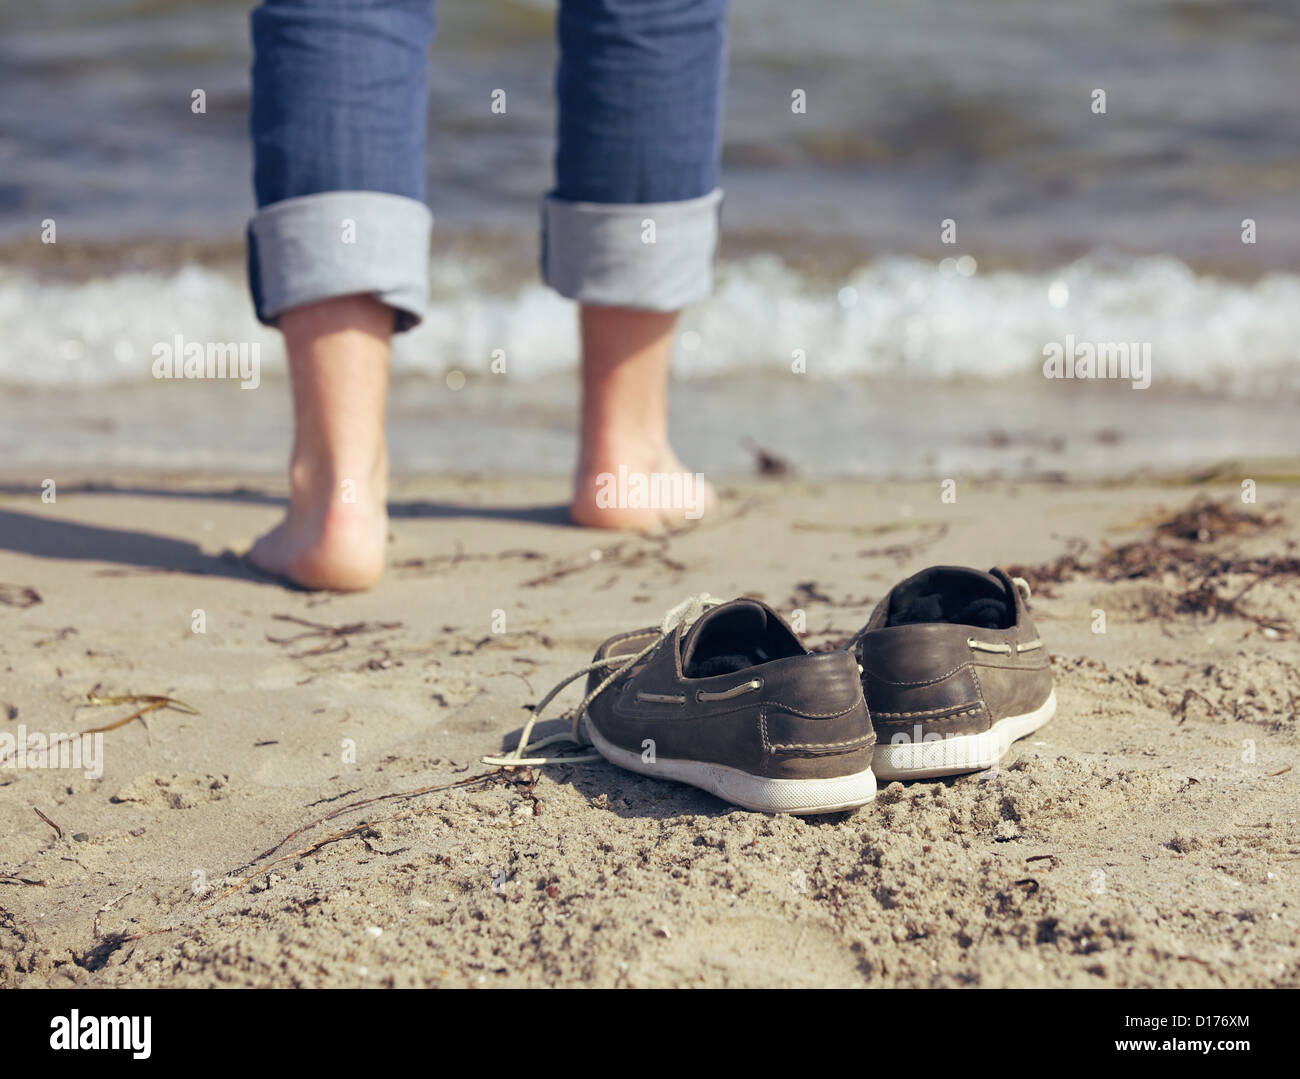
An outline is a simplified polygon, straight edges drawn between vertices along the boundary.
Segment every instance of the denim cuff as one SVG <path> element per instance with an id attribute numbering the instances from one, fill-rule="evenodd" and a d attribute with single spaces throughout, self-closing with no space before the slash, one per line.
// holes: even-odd
<path id="1" fill-rule="evenodd" d="M 696 199 L 661 203 L 611 204 L 567 201 L 548 196 L 542 204 L 542 274 L 546 283 L 562 295 L 585 304 L 626 307 L 670 312 L 705 298 L 711 290 L 722 190 L 717 189 Z"/>
<path id="2" fill-rule="evenodd" d="M 373 191 L 337 191 L 290 198 L 260 208 L 249 226 L 249 279 L 258 319 L 269 325 L 284 310 L 339 296 L 362 293 L 371 295 L 395 309 L 395 331 L 404 331 L 420 323 L 426 311 L 432 214 L 422 202 L 408 197 Z"/>

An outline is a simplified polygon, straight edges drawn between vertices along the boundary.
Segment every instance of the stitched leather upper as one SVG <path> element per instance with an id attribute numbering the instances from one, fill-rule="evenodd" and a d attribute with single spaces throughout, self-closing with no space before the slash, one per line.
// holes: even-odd
<path id="1" fill-rule="evenodd" d="M 783 778 L 812 778 L 853 774 L 869 767 L 874 738 L 854 657 L 844 651 L 798 654 L 707 677 L 689 678 L 682 672 L 684 632 L 680 625 L 641 663 L 592 702 L 588 715 L 602 735 L 620 747 L 640 754 L 650 739 L 659 757 L 723 764 L 758 775 Z M 601 645 L 596 657 L 635 654 L 658 635 L 654 629 L 615 636 Z M 589 692 L 606 677 L 598 671 L 589 678 Z M 761 605 L 771 619 L 781 619 L 771 608 Z M 756 681 L 759 686 L 738 691 Z"/>
<path id="2" fill-rule="evenodd" d="M 911 731 L 919 726 L 923 733 L 962 734 L 984 731 L 1001 719 L 1030 712 L 1045 702 L 1053 687 L 1049 655 L 1039 639 L 1022 595 L 1005 573 L 993 569 L 988 576 L 956 567 L 936 567 L 899 583 L 878 605 L 864 629 L 850 644 L 862 667 L 863 692 L 882 742 L 889 742 L 894 732 Z M 921 622 L 889 626 L 894 596 L 926 573 L 942 582 L 949 575 L 969 574 L 998 584 L 1014 624 L 998 629 L 944 622 Z"/>

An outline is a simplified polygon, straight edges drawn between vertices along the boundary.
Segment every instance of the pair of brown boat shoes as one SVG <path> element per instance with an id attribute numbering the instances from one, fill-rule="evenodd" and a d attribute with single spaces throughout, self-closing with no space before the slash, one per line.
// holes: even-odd
<path id="1" fill-rule="evenodd" d="M 637 773 L 692 784 L 746 809 L 802 815 L 855 809 L 874 798 L 877 780 L 905 780 L 989 769 L 1012 744 L 1052 718 L 1056 702 L 1048 655 L 1028 613 L 1026 582 L 1001 572 L 936 565 L 891 588 L 860 632 L 834 651 L 809 652 L 780 614 L 762 602 L 745 597 L 722 603 L 699 596 L 674 610 L 661 626 L 613 636 L 600 646 L 588 673 L 587 696 L 575 714 L 574 733 L 583 719 L 594 750 L 611 762 Z M 523 764 L 531 722 L 514 757 L 498 761 Z"/>

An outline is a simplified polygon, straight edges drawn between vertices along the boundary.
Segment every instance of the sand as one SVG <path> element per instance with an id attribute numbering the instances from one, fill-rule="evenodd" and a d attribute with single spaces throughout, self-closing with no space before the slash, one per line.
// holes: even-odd
<path id="1" fill-rule="evenodd" d="M 220 552 L 241 546 L 277 517 L 278 483 L 239 476 L 137 476 L 107 488 L 61 480 L 52 505 L 29 474 L 0 487 L 0 731 L 76 732 L 128 717 L 138 705 L 85 706 L 88 695 L 167 694 L 199 711 L 157 710 L 103 735 L 103 772 L 0 768 L 0 987 L 229 986 L 1300 986 L 1297 756 L 1300 488 L 1258 474 L 1258 505 L 1240 506 L 1238 476 L 1203 483 L 960 483 L 956 503 L 941 502 L 939 485 L 750 481 L 724 486 L 725 508 L 692 531 L 663 540 L 582 532 L 563 523 L 561 480 L 410 478 L 395 485 L 390 574 L 373 593 L 345 597 L 293 592 L 257 580 Z M 783 611 L 804 610 L 810 645 L 846 637 L 896 579 L 934 562 L 1023 567 L 1056 671 L 1059 715 L 988 773 L 887 787 L 861 812 L 806 819 L 742 812 L 698 791 L 594 763 L 501 774 L 478 760 L 513 743 L 529 704 L 616 630 L 649 624 L 688 593 L 757 594 Z M 1159 534 L 1158 525 L 1201 497 L 1258 518 L 1211 517 L 1199 539 Z M 424 794 L 353 803 L 431 786 Z"/>

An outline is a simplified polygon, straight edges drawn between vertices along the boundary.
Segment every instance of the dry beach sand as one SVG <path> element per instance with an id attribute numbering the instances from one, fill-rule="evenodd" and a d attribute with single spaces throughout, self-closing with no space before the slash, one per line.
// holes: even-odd
<path id="1" fill-rule="evenodd" d="M 1189 483 L 960 483 L 955 504 L 941 503 L 939 485 L 750 480 L 727 488 L 725 509 L 693 530 L 662 540 L 589 533 L 564 525 L 562 480 L 405 479 L 394 486 L 390 575 L 374 593 L 343 597 L 292 592 L 258 581 L 220 552 L 240 546 L 277 517 L 276 483 L 242 477 L 119 477 L 113 487 L 62 481 L 50 505 L 30 474 L 0 486 L 0 731 L 74 732 L 117 722 L 140 705 L 85 706 L 88 695 L 167 694 L 198 710 L 159 709 L 103 734 L 104 774 L 0 767 L 0 986 L 1300 986 L 1298 733 L 1300 697 L 1300 486 L 1263 468 Z M 1059 715 L 988 774 L 888 787 L 860 813 L 805 819 L 743 813 L 699 792 L 596 763 L 503 773 L 478 762 L 514 742 L 526 708 L 613 631 L 651 623 L 688 593 L 757 594 L 783 611 L 804 610 L 811 645 L 844 638 L 894 580 L 932 562 L 1013 566 L 1034 585 L 1036 620 L 1054 656 Z M 1240 477 L 1258 482 L 1258 504 L 1241 505 Z"/>

